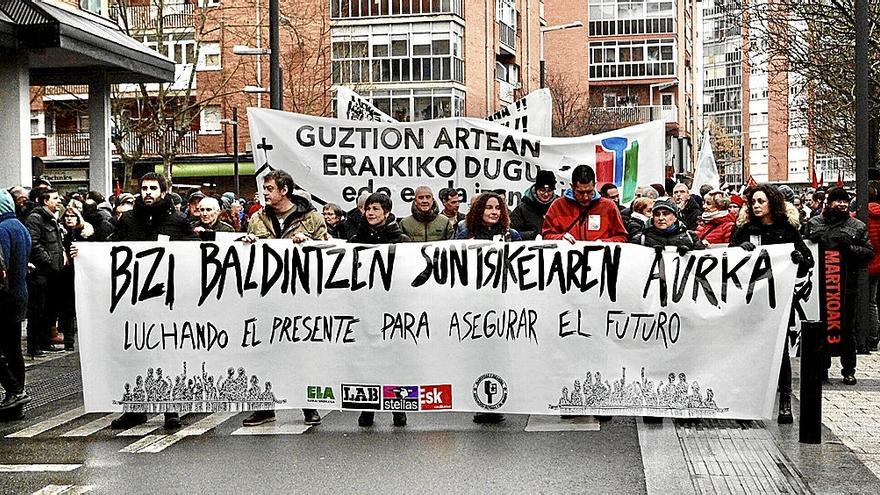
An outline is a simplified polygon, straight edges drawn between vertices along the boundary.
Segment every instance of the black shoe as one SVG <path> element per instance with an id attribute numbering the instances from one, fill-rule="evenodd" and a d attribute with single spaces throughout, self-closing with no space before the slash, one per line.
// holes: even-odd
<path id="1" fill-rule="evenodd" d="M 365 411 L 361 412 L 358 418 L 358 425 L 361 427 L 369 427 L 373 425 L 374 421 L 374 413 Z"/>
<path id="2" fill-rule="evenodd" d="M 111 429 L 127 429 L 146 423 L 147 419 L 146 413 L 124 413 L 118 418 L 114 419 L 111 423 Z"/>
<path id="3" fill-rule="evenodd" d="M 24 392 L 17 393 L 13 393 L 7 392 L 4 400 L 0 404 L 0 411 L 5 411 L 10 410 L 14 408 L 23 406 L 31 402 L 31 398 Z"/>
<path id="4" fill-rule="evenodd" d="M 480 424 L 497 424 L 506 420 L 503 414 L 493 413 L 476 413 L 473 417 L 473 422 Z"/>
<path id="5" fill-rule="evenodd" d="M 248 427 L 261 425 L 266 423 L 276 421 L 276 415 L 274 411 L 268 410 L 261 410 L 259 411 L 255 411 L 248 417 L 243 420 L 242 425 Z"/>
<path id="6" fill-rule="evenodd" d="M 393 420 L 393 425 L 396 427 L 401 427 L 406 426 L 407 422 L 407 418 L 406 413 L 402 412 L 392 412 Z"/>
<path id="7" fill-rule="evenodd" d="M 164 422 L 164 427 L 167 429 L 178 429 L 181 425 L 181 421 L 180 417 L 178 413 L 165 413 Z"/>
<path id="8" fill-rule="evenodd" d="M 67 343 L 64 347 L 64 350 L 68 352 L 73 352 L 75 349 L 74 345 L 72 344 L 67 345 Z"/>
<path id="9" fill-rule="evenodd" d="M 39 349 L 35 349 L 33 350 L 28 350 L 27 353 L 29 357 L 34 358 L 42 356 L 46 353 L 45 352 Z"/>
<path id="10" fill-rule="evenodd" d="M 867 348 L 858 348 L 856 352 L 857 355 L 867 355 L 868 353 L 868 352 Z"/>
<path id="11" fill-rule="evenodd" d="M 778 424 L 793 424 L 793 417 L 791 409 L 791 399 L 789 394 L 780 394 L 779 408 L 777 420 Z"/>
<path id="12" fill-rule="evenodd" d="M 855 385 L 857 382 L 856 378 L 851 374 L 847 375 L 844 375 L 843 380 L 843 384 L 848 385 Z"/>
<path id="13" fill-rule="evenodd" d="M 662 424 L 664 417 L 645 416 L 641 419 L 643 419 L 643 423 L 648 424 Z"/>
<path id="14" fill-rule="evenodd" d="M 612 416 L 604 415 L 595 415 L 595 418 L 601 422 L 606 422 L 611 420 L 612 418 Z"/>
<path id="15" fill-rule="evenodd" d="M 321 424 L 321 417 L 317 410 L 311 409 L 303 409 L 304 420 L 304 424 L 309 425 L 317 425 Z"/>

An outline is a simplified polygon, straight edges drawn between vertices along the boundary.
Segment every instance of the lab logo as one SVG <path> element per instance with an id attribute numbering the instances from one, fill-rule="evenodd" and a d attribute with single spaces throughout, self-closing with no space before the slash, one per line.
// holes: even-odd
<path id="1" fill-rule="evenodd" d="M 332 387 L 316 386 L 307 386 L 307 402 L 313 403 L 336 404 L 336 399 Z"/>
<path id="2" fill-rule="evenodd" d="M 508 393 L 506 384 L 502 378 L 493 373 L 486 373 L 477 378 L 473 387 L 473 396 L 475 401 L 480 407 L 490 410 L 496 410 L 503 406 L 506 401 Z"/>
<path id="3" fill-rule="evenodd" d="M 621 203 L 627 203 L 634 199 L 636 187 L 638 183 L 639 161 L 639 144 L 637 140 L 630 140 L 625 137 L 612 137 L 601 140 L 601 144 L 596 145 L 596 183 L 613 183 L 621 189 L 620 199 Z"/>
<path id="4" fill-rule="evenodd" d="M 342 396 L 342 408 L 347 409 L 356 409 L 381 410 L 381 399 L 380 397 L 381 387 L 378 385 L 348 384 L 341 384 Z"/>
<path id="5" fill-rule="evenodd" d="M 420 407 L 422 411 L 440 410 L 445 410 L 452 409 L 452 384 L 442 384 L 440 385 L 424 385 L 420 386 L 420 393 L 419 397 Z"/>
<path id="6" fill-rule="evenodd" d="M 388 411 L 419 411 L 419 386 L 386 385 L 382 387 L 382 409 Z"/>

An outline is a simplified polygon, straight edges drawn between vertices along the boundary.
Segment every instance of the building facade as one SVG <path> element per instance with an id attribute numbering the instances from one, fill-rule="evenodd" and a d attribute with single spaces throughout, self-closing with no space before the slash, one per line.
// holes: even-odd
<path id="1" fill-rule="evenodd" d="M 579 21 L 587 28 L 546 32 L 544 41 L 549 85 L 563 78 L 567 90 L 584 91 L 589 101 L 589 119 L 594 122 L 597 131 L 614 129 L 660 119 L 664 120 L 667 126 L 666 161 L 668 174 L 689 172 L 693 168 L 696 105 L 695 90 L 695 27 L 696 2 L 692 0 L 583 0 L 576 1 L 546 0 L 545 13 L 548 28 Z"/>

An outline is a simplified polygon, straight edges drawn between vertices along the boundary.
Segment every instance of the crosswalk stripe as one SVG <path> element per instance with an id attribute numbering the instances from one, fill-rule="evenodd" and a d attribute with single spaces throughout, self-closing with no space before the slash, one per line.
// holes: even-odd
<path id="1" fill-rule="evenodd" d="M 31 438 L 37 435 L 66 423 L 83 415 L 85 411 L 83 407 L 79 407 L 71 410 L 13 433 L 6 436 L 6 438 Z"/>
<path id="2" fill-rule="evenodd" d="M 32 495 L 80 495 L 89 492 L 94 489 L 94 485 L 58 485 L 50 484 L 39 490 Z"/>
<path id="3" fill-rule="evenodd" d="M 150 434 L 164 425 L 164 414 L 158 414 L 149 418 L 146 423 L 132 427 L 117 434 L 118 437 L 138 437 Z M 180 414 L 181 419 L 186 418 L 189 413 Z"/>
<path id="4" fill-rule="evenodd" d="M 59 436 L 62 437 L 85 437 L 110 426 L 111 422 L 117 415 L 115 412 L 101 417 L 84 425 L 74 429 Z"/>
<path id="5" fill-rule="evenodd" d="M 530 415 L 528 422 L 525 428 L 525 432 L 544 432 L 567 431 L 600 431 L 600 424 L 594 416 L 577 416 L 570 418 L 562 418 L 557 415 Z"/>
<path id="6" fill-rule="evenodd" d="M 210 415 L 195 423 L 169 435 L 150 435 L 119 451 L 122 452 L 151 453 L 157 453 L 162 451 L 168 447 L 189 436 L 196 436 L 201 435 L 209 431 L 238 414 L 235 412 L 218 412 Z M 153 437 L 152 441 L 142 443 L 139 447 L 134 447 L 145 439 Z"/>
<path id="7" fill-rule="evenodd" d="M 141 449 L 154 443 L 166 437 L 168 435 L 148 435 L 129 445 L 124 448 L 119 450 L 119 452 L 124 453 L 132 453 L 137 452 Z"/>
<path id="8" fill-rule="evenodd" d="M 244 426 L 232 432 L 232 435 L 280 435 L 301 434 L 309 430 L 312 426 L 301 423 L 285 424 L 275 422 L 256 426 Z"/>
<path id="9" fill-rule="evenodd" d="M 83 465 L 81 464 L 0 464 L 0 472 L 5 473 L 38 472 L 69 472 L 77 469 Z"/>

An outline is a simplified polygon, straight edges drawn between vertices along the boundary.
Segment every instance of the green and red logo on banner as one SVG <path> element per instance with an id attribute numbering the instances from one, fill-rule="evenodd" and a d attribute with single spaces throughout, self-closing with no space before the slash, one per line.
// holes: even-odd
<path id="1" fill-rule="evenodd" d="M 596 145 L 596 171 L 597 183 L 614 183 L 620 190 L 620 201 L 626 203 L 634 199 L 636 189 L 638 185 L 639 159 L 639 145 L 637 140 L 630 141 L 627 137 L 612 137 L 602 140 L 600 145 Z"/>

